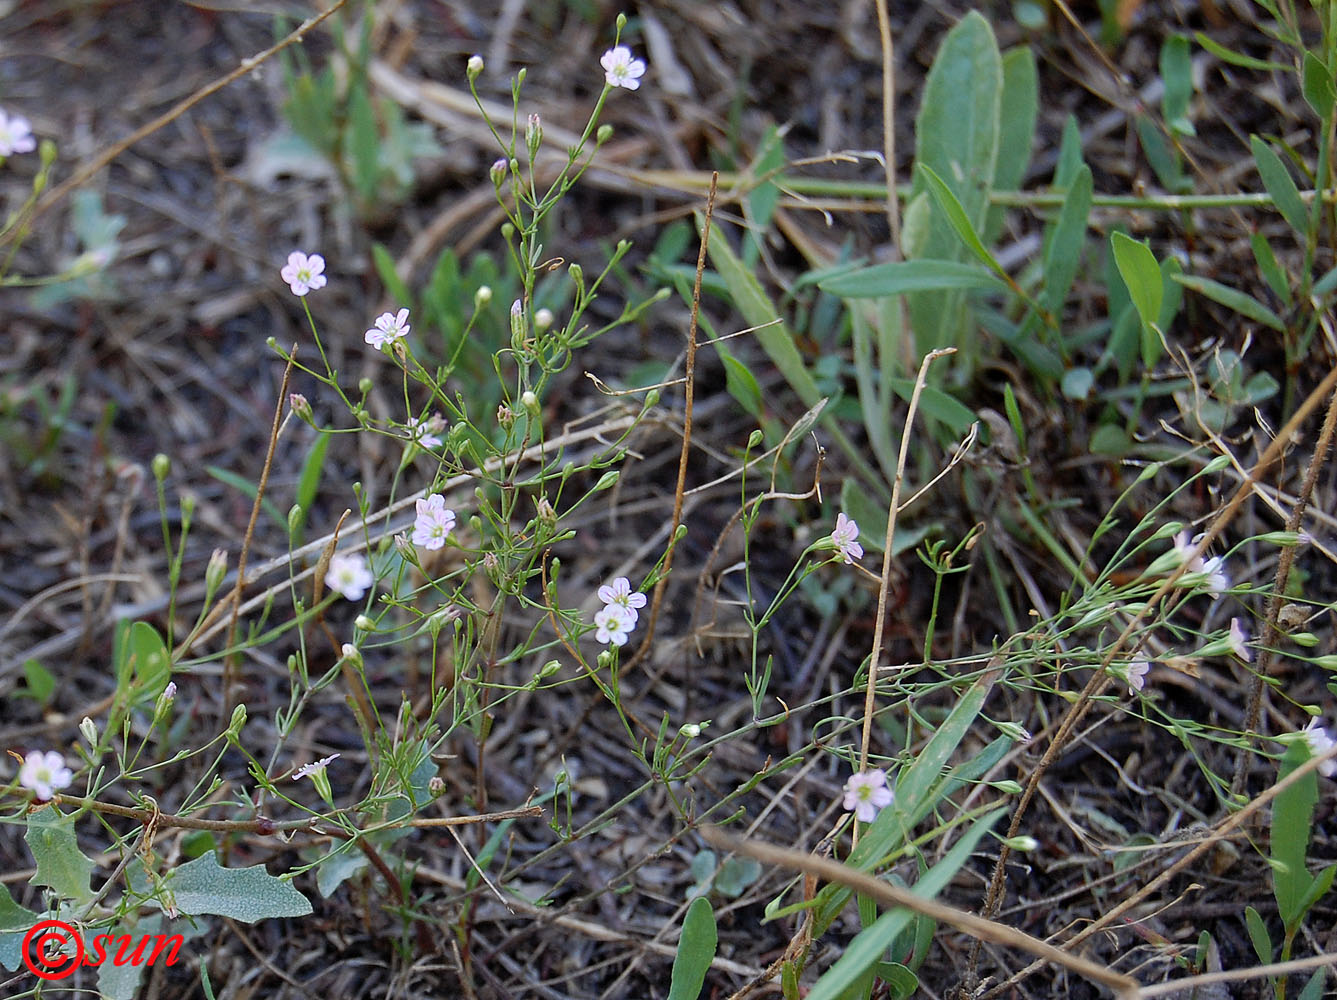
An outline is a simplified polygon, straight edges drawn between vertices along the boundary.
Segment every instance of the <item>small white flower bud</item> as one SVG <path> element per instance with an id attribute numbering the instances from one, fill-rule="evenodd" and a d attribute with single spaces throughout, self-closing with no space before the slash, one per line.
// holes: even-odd
<path id="1" fill-rule="evenodd" d="M 358 615 L 354 622 L 355 629 L 365 632 L 371 632 L 375 630 L 375 622 L 366 615 Z"/>
<path id="2" fill-rule="evenodd" d="M 221 585 L 227 573 L 228 557 L 226 550 L 217 547 L 212 553 L 206 568 L 205 578 L 208 591 L 212 593 Z"/>
<path id="3" fill-rule="evenodd" d="M 343 659 L 356 669 L 361 669 L 364 663 L 362 655 L 356 646 L 350 643 L 344 643 L 341 648 L 341 652 Z"/>
<path id="4" fill-rule="evenodd" d="M 467 76 L 470 81 L 474 81 L 484 71 L 484 60 L 480 55 L 475 54 L 469 57 L 466 66 L 466 70 Z"/>
<path id="5" fill-rule="evenodd" d="M 91 748 L 96 748 L 98 741 L 98 736 L 97 727 L 90 717 L 85 716 L 81 721 L 79 725 L 80 732 Z"/>
<path id="6" fill-rule="evenodd" d="M 534 318 L 534 323 L 535 327 L 538 332 L 544 332 L 552 326 L 555 317 L 551 310 L 546 308 L 542 308 L 536 311 Z"/>
<path id="7" fill-rule="evenodd" d="M 521 403 L 525 410 L 533 414 L 537 413 L 539 408 L 539 404 L 537 396 L 531 390 L 526 390 L 521 397 Z"/>
<path id="8" fill-rule="evenodd" d="M 476 308 L 481 308 L 487 305 L 491 302 L 493 296 L 493 292 L 490 286 L 482 285 L 475 292 L 474 300 Z"/>

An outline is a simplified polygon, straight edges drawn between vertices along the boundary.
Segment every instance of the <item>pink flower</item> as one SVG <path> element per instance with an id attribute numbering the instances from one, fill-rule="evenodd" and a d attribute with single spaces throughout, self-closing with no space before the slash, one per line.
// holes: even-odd
<path id="1" fill-rule="evenodd" d="M 1337 744 L 1324 728 L 1318 725 L 1318 719 L 1311 719 L 1305 729 L 1300 732 L 1309 745 L 1309 749 L 1312 756 L 1317 757 L 1328 753 Z M 1330 758 L 1318 766 L 1318 772 L 1326 777 L 1337 775 L 1337 758 Z"/>
<path id="2" fill-rule="evenodd" d="M 852 774 L 845 784 L 843 806 L 846 811 L 853 811 L 860 822 L 869 823 L 873 821 L 879 811 L 892 803 L 894 798 L 893 792 L 887 785 L 886 771 L 879 769 L 871 770 Z"/>
<path id="3" fill-rule="evenodd" d="M 631 627 L 638 621 L 638 609 L 643 608 L 647 602 L 644 594 L 632 591 L 628 578 L 620 577 L 612 581 L 611 584 L 600 587 L 598 591 L 598 597 L 607 606 L 621 608 Z"/>
<path id="4" fill-rule="evenodd" d="M 331 557 L 325 580 L 326 586 L 339 593 L 348 600 L 359 601 L 375 581 L 363 556 L 359 554 L 337 554 Z"/>
<path id="5" fill-rule="evenodd" d="M 857 540 L 859 533 L 858 523 L 850 519 L 842 512 L 837 515 L 836 526 L 829 537 L 832 545 L 847 565 L 863 556 L 864 550 Z"/>
<path id="6" fill-rule="evenodd" d="M 647 69 L 644 61 L 634 58 L 630 48 L 619 45 L 603 53 L 600 61 L 605 73 L 605 79 L 608 86 L 636 90 L 640 85 L 640 79 Z"/>
<path id="7" fill-rule="evenodd" d="M 420 422 L 417 418 L 409 417 L 406 421 L 405 427 L 409 434 L 409 438 L 420 446 L 427 449 L 439 447 L 443 440 L 434 433 L 444 428 L 444 421 L 438 414 Z"/>
<path id="8" fill-rule="evenodd" d="M 19 115 L 10 115 L 0 108 L 0 156 L 7 157 L 15 153 L 30 152 L 36 148 L 36 142 L 32 134 L 29 120 Z"/>
<path id="9" fill-rule="evenodd" d="M 281 278 L 289 284 L 293 293 L 298 296 L 305 296 L 309 291 L 323 288 L 327 280 L 323 273 L 325 265 L 323 257 L 318 254 L 307 255 L 299 251 L 294 251 L 288 256 L 286 265 L 281 269 Z"/>
<path id="10" fill-rule="evenodd" d="M 383 351 L 408 334 L 411 328 L 408 323 L 409 313 L 408 308 L 400 308 L 396 315 L 386 311 L 374 321 L 374 327 L 365 332 L 364 339 L 371 346 Z"/>
<path id="11" fill-rule="evenodd" d="M 609 604 L 595 614 L 594 621 L 596 628 L 596 641 L 620 647 L 626 643 L 630 631 L 634 625 L 634 620 L 628 620 L 626 609 L 616 604 Z"/>
<path id="12" fill-rule="evenodd" d="M 1231 651 L 1234 655 L 1245 663 L 1250 663 L 1253 659 L 1248 645 L 1249 637 L 1247 632 L 1240 623 L 1240 618 L 1232 618 L 1229 631 L 1228 643 Z"/>
<path id="13" fill-rule="evenodd" d="M 71 784 L 73 776 L 62 755 L 55 751 L 31 751 L 27 755 L 20 770 L 19 781 L 20 785 L 33 791 L 36 799 L 40 801 L 50 800 L 57 790 L 64 788 Z"/>
<path id="14" fill-rule="evenodd" d="M 1149 670 L 1149 662 L 1143 659 L 1131 661 L 1127 666 L 1127 683 L 1131 694 L 1135 694 L 1143 689 L 1146 676 Z"/>
<path id="15" fill-rule="evenodd" d="M 435 550 L 443 547 L 456 522 L 456 514 L 444 506 L 444 497 L 439 494 L 431 494 L 428 498 L 416 500 L 416 517 L 412 539 L 415 545 L 421 545 L 430 550 Z"/>

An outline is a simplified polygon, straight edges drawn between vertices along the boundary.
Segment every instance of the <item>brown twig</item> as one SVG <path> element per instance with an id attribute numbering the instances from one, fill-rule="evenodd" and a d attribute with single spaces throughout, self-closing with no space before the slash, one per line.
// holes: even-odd
<path id="1" fill-rule="evenodd" d="M 268 444 L 248 525 L 240 548 L 236 583 L 230 598 L 232 607 L 224 648 L 229 651 L 224 658 L 223 681 L 223 719 L 229 718 L 232 710 L 232 700 L 239 654 L 231 651 L 235 641 L 249 549 L 260 512 L 275 452 L 284 409 L 288 399 L 288 387 L 298 345 L 294 344 L 288 356 L 278 396 Z"/>
<path id="2" fill-rule="evenodd" d="M 888 511 L 874 634 L 866 684 L 859 768 L 861 772 L 867 769 L 875 702 L 878 661 L 884 636 L 887 600 L 891 582 L 893 555 L 893 542 L 914 420 L 930 366 L 938 358 L 955 353 L 955 347 L 930 351 L 923 359 L 917 376 L 902 432 L 898 464 Z"/>
<path id="3" fill-rule="evenodd" d="M 1271 594 L 1267 604 L 1262 645 L 1257 670 L 1253 673 L 1243 732 L 1247 735 L 1255 734 L 1260 720 L 1264 688 L 1276 658 L 1274 650 L 1280 638 L 1278 623 L 1280 612 L 1284 603 L 1287 584 L 1296 553 L 1296 546 L 1285 546 L 1280 551 Z M 1337 427 L 1337 392 L 1330 399 L 1324 422 L 1298 495 L 1286 524 L 1286 531 L 1299 531 Z M 1249 746 L 1241 746 L 1231 786 L 1232 796 L 1243 791 L 1248 760 L 1253 752 Z"/>
<path id="4" fill-rule="evenodd" d="M 337 0 L 329 9 L 305 21 L 275 45 L 255 55 L 243 59 L 237 68 L 191 94 L 161 115 L 137 129 L 128 136 L 103 150 L 63 182 L 52 189 L 36 203 L 27 222 L 35 220 L 74 190 L 86 183 L 91 177 L 130 147 L 177 119 L 199 103 L 251 72 L 274 55 L 296 42 L 344 6 L 348 0 Z M 7 245 L 19 231 L 16 227 L 0 237 L 0 247 Z"/>
<path id="5" fill-rule="evenodd" d="M 1054 963 L 1112 990 L 1123 1000 L 1137 1000 L 1138 985 L 1134 979 L 1090 960 L 1069 953 L 1011 927 L 921 896 L 841 863 L 804 852 L 781 848 L 729 834 L 714 826 L 702 826 L 699 832 L 704 840 L 716 848 L 745 854 L 763 862 L 815 875 L 828 882 L 840 883 L 889 907 L 904 907 L 938 922 L 952 925 L 982 941 L 988 941 L 1022 950 Z"/>
<path id="6" fill-rule="evenodd" d="M 1006 834 L 1007 838 L 1015 837 L 1040 782 L 1092 705 L 1094 697 L 1112 681 L 1107 670 L 1146 617 L 1151 614 L 1177 585 L 1192 563 L 1206 552 L 1211 543 L 1233 519 L 1255 486 L 1262 471 L 1271 467 L 1292 435 L 1326 397 L 1337 388 L 1337 366 L 1308 396 L 1278 433 L 1188 556 L 1162 583 L 1145 604 L 1129 620 L 1123 631 L 1108 649 L 1100 665 L 1068 710 L 1038 765 L 1031 771 Z M 982 912 L 987 916 L 996 911 L 1006 880 L 1006 865 L 1011 852 L 1005 843 L 1001 848 L 986 895 Z M 981 945 L 977 941 L 972 947 L 963 981 L 962 995 L 968 995 L 973 988 Z"/>
<path id="7" fill-rule="evenodd" d="M 678 530 L 681 524 L 687 468 L 690 455 L 695 383 L 695 363 L 701 287 L 706 261 L 719 175 L 713 172 L 708 193 L 694 284 L 684 371 L 685 389 L 683 435 L 668 545 L 661 573 L 654 590 L 644 639 L 634 655 L 622 668 L 628 672 L 643 660 L 650 650 L 676 547 Z"/>

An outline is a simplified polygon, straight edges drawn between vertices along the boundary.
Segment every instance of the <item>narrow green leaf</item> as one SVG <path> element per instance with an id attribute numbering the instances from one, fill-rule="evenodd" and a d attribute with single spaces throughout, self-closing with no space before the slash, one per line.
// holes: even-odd
<path id="1" fill-rule="evenodd" d="M 1162 108 L 1165 119 L 1171 130 L 1180 135 L 1192 135 L 1196 134 L 1189 116 L 1189 106 L 1193 91 L 1191 57 L 1188 37 L 1180 34 L 1172 34 L 1163 44 L 1160 55 L 1160 71 L 1164 86 Z"/>
<path id="2" fill-rule="evenodd" d="M 1049 237 L 1044 257 L 1044 301 L 1046 309 L 1056 316 L 1060 316 L 1080 264 L 1088 220 L 1093 198 L 1093 183 L 1091 170 L 1082 163 L 1073 177 L 1057 220 Z"/>
<path id="3" fill-rule="evenodd" d="M 1321 899 L 1329 892 L 1337 875 L 1337 865 L 1331 865 L 1320 872 L 1314 879 L 1302 898 L 1298 912 L 1303 916 Z"/>
<path id="4" fill-rule="evenodd" d="M 975 682 L 935 732 L 913 763 L 902 774 L 896 784 L 894 801 L 867 828 L 847 860 L 851 866 L 863 871 L 869 871 L 907 837 L 910 830 L 937 805 L 944 793 L 945 781 L 944 768 L 975 720 L 994 684 L 995 677 L 986 675 Z M 850 896 L 850 890 L 838 885 L 828 885 L 819 892 L 816 925 L 823 931 L 839 913 Z"/>
<path id="5" fill-rule="evenodd" d="M 884 952 L 917 915 L 905 908 L 896 908 L 885 913 L 873 924 L 861 932 L 845 949 L 840 959 L 821 977 L 808 994 L 807 1000 L 835 1000 L 868 969 L 881 959 Z M 935 898 L 945 887 L 969 858 L 979 841 L 1006 810 L 999 808 L 977 820 L 939 863 L 933 866 L 912 889 L 915 894 L 927 899 Z"/>
<path id="6" fill-rule="evenodd" d="M 761 419 L 763 412 L 762 395 L 759 384 L 749 368 L 730 353 L 721 349 L 720 356 L 725 368 L 727 391 L 743 408 L 748 413 L 755 418 Z M 722 348 L 724 344 L 716 343 L 717 348 Z"/>
<path id="7" fill-rule="evenodd" d="M 1273 947 L 1265 924 L 1261 916 L 1253 906 L 1247 906 L 1245 910 L 1246 926 L 1251 942 L 1259 959 L 1262 964 L 1270 964 L 1273 959 Z"/>
<path id="8" fill-rule="evenodd" d="M 918 259 L 878 264 L 836 276 L 818 283 L 821 290 L 845 298 L 883 297 L 914 291 L 953 289 L 1007 290 L 1007 286 L 987 271 L 973 265 L 955 261 L 931 259 Z"/>
<path id="9" fill-rule="evenodd" d="M 241 492 L 254 502 L 257 493 L 256 486 L 243 477 L 227 469 L 212 465 L 205 465 L 205 472 L 219 481 Z M 261 502 L 262 507 L 281 529 L 285 534 L 287 530 L 287 522 L 286 515 L 282 513 L 267 495 Z"/>
<path id="10" fill-rule="evenodd" d="M 717 950 L 717 930 L 713 910 L 705 897 L 698 897 L 688 908 L 672 969 L 668 1000 L 697 1000 L 703 988 L 706 975 Z"/>
<path id="11" fill-rule="evenodd" d="M 1314 286 L 1312 293 L 1315 298 L 1322 298 L 1337 290 L 1337 268 L 1333 268 L 1324 275 Z"/>
<path id="12" fill-rule="evenodd" d="M 918 170 L 923 176 L 927 188 L 958 237 L 969 251 L 992 271 L 1001 277 L 1006 276 L 1003 268 L 983 244 L 963 205 L 944 180 L 925 164 L 918 164 Z"/>
<path id="13" fill-rule="evenodd" d="M 1184 179 L 1181 160 L 1178 152 L 1162 133 L 1154 120 L 1148 114 L 1136 114 L 1135 119 L 1135 127 L 1143 153 L 1161 185 L 1169 191 L 1176 192 L 1182 189 Z"/>
<path id="14" fill-rule="evenodd" d="M 1157 322 L 1163 296 L 1163 288 L 1161 271 L 1155 256 L 1145 243 L 1134 240 L 1120 232 L 1115 232 L 1112 237 L 1112 249 L 1119 272 L 1144 326 L 1149 326 Z"/>
<path id="15" fill-rule="evenodd" d="M 1332 75 L 1324 61 L 1312 52 L 1306 51 L 1303 59 L 1302 74 L 1302 92 L 1306 101 L 1324 123 L 1330 122 L 1337 95 L 1334 91 L 1334 83 Z"/>
<path id="16" fill-rule="evenodd" d="M 1038 113 L 1038 76 L 1035 58 L 1029 46 L 1013 47 L 1002 55 L 1002 93 L 1000 103 L 1000 125 L 997 158 L 991 187 L 995 191 L 1011 191 L 1020 188 L 1031 159 Z M 990 205 L 982 231 L 982 237 L 987 246 L 994 244 L 1002 231 L 1006 210 L 1003 205 Z"/>
<path id="17" fill-rule="evenodd" d="M 1228 64 L 1247 69 L 1269 72 L 1289 72 L 1291 67 L 1281 63 L 1259 59 L 1233 51 L 1216 42 L 1202 32 L 1195 32 L 1194 38 L 1202 47 Z"/>
<path id="18" fill-rule="evenodd" d="M 1265 189 L 1272 199 L 1277 209 L 1297 233 L 1303 235 L 1309 231 L 1309 213 L 1295 183 L 1280 157 L 1259 136 L 1253 135 L 1250 139 L 1254 160 Z"/>
<path id="19" fill-rule="evenodd" d="M 1274 294 L 1288 306 L 1292 304 L 1293 299 L 1289 281 L 1278 261 L 1266 237 L 1260 232 L 1253 232 L 1250 237 L 1251 248 L 1260 272 Z"/>
<path id="20" fill-rule="evenodd" d="M 1318 798 L 1317 776 L 1312 772 L 1276 796 L 1273 803 L 1271 833 L 1271 863 L 1273 870 L 1274 894 L 1278 904 L 1278 911 L 1284 925 L 1290 929 L 1303 913 L 1302 906 L 1304 898 L 1313 880 L 1306 867 L 1306 857 L 1311 835 L 1314 809 Z M 1308 744 L 1298 739 L 1289 746 L 1279 765 L 1278 779 L 1284 778 L 1310 758 Z"/>
<path id="21" fill-rule="evenodd" d="M 73 817 L 60 814 L 55 807 L 47 807 L 29 815 L 25 840 L 36 862 L 36 871 L 31 880 L 32 884 L 51 888 L 60 898 L 71 900 L 80 905 L 88 903 L 93 897 L 90 886 L 93 862 L 79 851 Z"/>
<path id="22" fill-rule="evenodd" d="M 386 247 L 379 243 L 373 243 L 371 248 L 374 265 L 388 295 L 401 307 L 413 309 L 414 300 L 407 287 L 397 274 L 394 261 Z M 453 255 L 453 251 L 448 248 L 442 254 Z"/>
<path id="23" fill-rule="evenodd" d="M 332 435 L 329 431 L 322 431 L 318 435 L 306 457 L 299 478 L 295 501 L 302 511 L 301 522 L 297 527 L 296 536 L 292 543 L 294 548 L 299 547 L 302 539 L 302 530 L 306 517 L 306 512 L 310 510 L 315 500 L 319 485 L 325 458 Z"/>
<path id="24" fill-rule="evenodd" d="M 1327 968 L 1320 967 L 1314 973 L 1299 994 L 1296 1000 L 1319 1000 L 1323 995 L 1323 991 L 1328 972 Z"/>
<path id="25" fill-rule="evenodd" d="M 215 852 L 211 852 L 178 867 L 166 880 L 166 888 L 181 913 L 191 916 L 214 914 L 250 923 L 269 918 L 305 916 L 312 912 L 311 903 L 286 880 L 269 875 L 263 865 L 234 869 L 224 868 L 218 865 Z"/>
<path id="26" fill-rule="evenodd" d="M 1247 294 L 1215 281 L 1200 276 L 1178 275 L 1173 279 L 1183 286 L 1193 290 L 1247 318 L 1281 332 L 1286 332 L 1286 325 L 1273 311 Z"/>
<path id="27" fill-rule="evenodd" d="M 1058 157 L 1053 176 L 1053 189 L 1064 190 L 1070 186 L 1082 162 L 1082 155 L 1080 127 L 1075 115 L 1069 113 L 1065 120 L 1060 143 Z"/>

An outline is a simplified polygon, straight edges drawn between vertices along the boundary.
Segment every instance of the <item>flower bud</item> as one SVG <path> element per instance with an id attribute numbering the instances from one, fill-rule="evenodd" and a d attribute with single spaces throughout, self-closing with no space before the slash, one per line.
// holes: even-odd
<path id="1" fill-rule="evenodd" d="M 596 141 L 599 146 L 603 145 L 611 139 L 614 131 L 612 125 L 604 124 L 599 126 L 596 132 Z"/>
<path id="2" fill-rule="evenodd" d="M 227 728 L 226 734 L 229 739 L 236 740 L 241 730 L 244 726 L 247 720 L 247 710 L 245 704 L 238 704 L 234 709 Z"/>
<path id="3" fill-rule="evenodd" d="M 497 413 L 497 421 L 500 427 L 508 429 L 514 424 L 515 414 L 507 404 L 503 403 L 498 406 Z"/>
<path id="4" fill-rule="evenodd" d="M 160 483 L 164 480 L 170 472 L 171 466 L 171 462 L 169 457 L 162 453 L 158 453 L 153 457 L 151 465 L 154 476 Z"/>
<path id="5" fill-rule="evenodd" d="M 764 436 L 761 430 L 753 430 L 749 437 L 747 446 L 749 450 L 755 449 L 761 445 Z"/>
<path id="6" fill-rule="evenodd" d="M 537 517 L 539 521 L 550 529 L 556 524 L 557 516 L 555 511 L 547 497 L 545 496 L 539 498 L 536 505 L 537 511 Z"/>
<path id="7" fill-rule="evenodd" d="M 466 66 L 466 71 L 468 79 L 472 82 L 484 71 L 484 61 L 480 55 L 475 54 L 469 57 Z"/>
<path id="8" fill-rule="evenodd" d="M 504 158 L 499 158 L 493 162 L 489 170 L 489 175 L 495 187 L 500 187 L 507 177 L 509 169 L 509 162 Z"/>
<path id="9" fill-rule="evenodd" d="M 700 736 L 701 730 L 700 725 L 693 723 L 683 725 L 678 732 L 684 739 L 694 739 Z"/>
<path id="10" fill-rule="evenodd" d="M 1040 846 L 1038 841 L 1033 837 L 1024 835 L 1003 839 L 1002 843 L 1012 850 L 1022 852 L 1027 852 L 1036 850 Z"/>
<path id="11" fill-rule="evenodd" d="M 482 285 L 476 290 L 474 298 L 475 308 L 480 309 L 491 302 L 493 295 L 492 289 L 486 285 Z"/>
<path id="12" fill-rule="evenodd" d="M 536 676 L 538 680 L 544 679 L 557 673 L 561 670 L 561 663 L 556 659 L 552 659 L 545 663 Z"/>
<path id="13" fill-rule="evenodd" d="M 361 670 L 364 665 L 363 657 L 357 647 L 350 643 L 344 643 L 341 648 L 341 654 L 343 659 L 356 669 Z"/>
<path id="14" fill-rule="evenodd" d="M 525 410 L 532 415 L 537 414 L 539 410 L 539 404 L 537 396 L 530 390 L 526 390 L 521 397 L 521 403 Z"/>
<path id="15" fill-rule="evenodd" d="M 429 779 L 428 788 L 430 794 L 434 797 L 438 797 L 444 793 L 445 789 L 445 781 L 438 775 L 434 775 Z"/>
<path id="16" fill-rule="evenodd" d="M 359 393 L 364 397 L 368 395 L 372 391 L 374 384 L 371 379 L 367 377 L 362 377 L 358 383 Z"/>
<path id="17" fill-rule="evenodd" d="M 375 630 L 375 622 L 366 615 L 358 615 L 354 622 L 355 629 L 365 632 L 371 632 Z"/>
<path id="18" fill-rule="evenodd" d="M 164 716 L 174 700 L 178 688 L 174 682 L 169 682 L 159 696 L 155 704 L 154 713 L 154 721 L 156 722 Z"/>
<path id="19" fill-rule="evenodd" d="M 583 290 L 584 286 L 583 277 L 583 268 L 577 263 L 573 262 L 569 267 L 568 271 L 572 280 L 578 288 Z"/>
<path id="20" fill-rule="evenodd" d="M 98 736 L 97 727 L 90 717 L 86 716 L 81 721 L 79 725 L 80 732 L 91 748 L 96 748 L 98 741 Z"/>
<path id="21" fill-rule="evenodd" d="M 221 585 L 227 573 L 228 557 L 226 550 L 218 548 L 213 551 L 206 568 L 205 577 L 207 592 L 211 594 Z"/>
<path id="22" fill-rule="evenodd" d="M 540 116 L 536 113 L 531 113 L 528 118 L 525 134 L 525 142 L 531 158 L 535 156 L 542 140 L 543 131 Z"/>
<path id="23" fill-rule="evenodd" d="M 293 504 L 290 509 L 287 516 L 287 524 L 290 535 L 295 536 L 301 529 L 303 518 L 303 510 L 300 504 Z"/>
<path id="24" fill-rule="evenodd" d="M 291 412 L 305 423 L 313 424 L 313 413 L 308 400 L 303 394 L 297 393 L 291 393 L 289 399 Z"/>
<path id="25" fill-rule="evenodd" d="M 552 326 L 555 317 L 551 310 L 546 308 L 542 308 L 536 311 L 534 318 L 535 329 L 541 333 L 546 331 Z"/>
<path id="26" fill-rule="evenodd" d="M 613 486 L 619 478 L 620 473 L 616 470 L 611 470 L 603 474 L 595 487 L 594 492 L 600 492 Z"/>
<path id="27" fill-rule="evenodd" d="M 525 336 L 525 328 L 523 310 L 523 304 L 520 299 L 516 299 L 510 309 L 510 319 L 511 345 L 513 349 L 517 350 L 521 349 Z"/>

